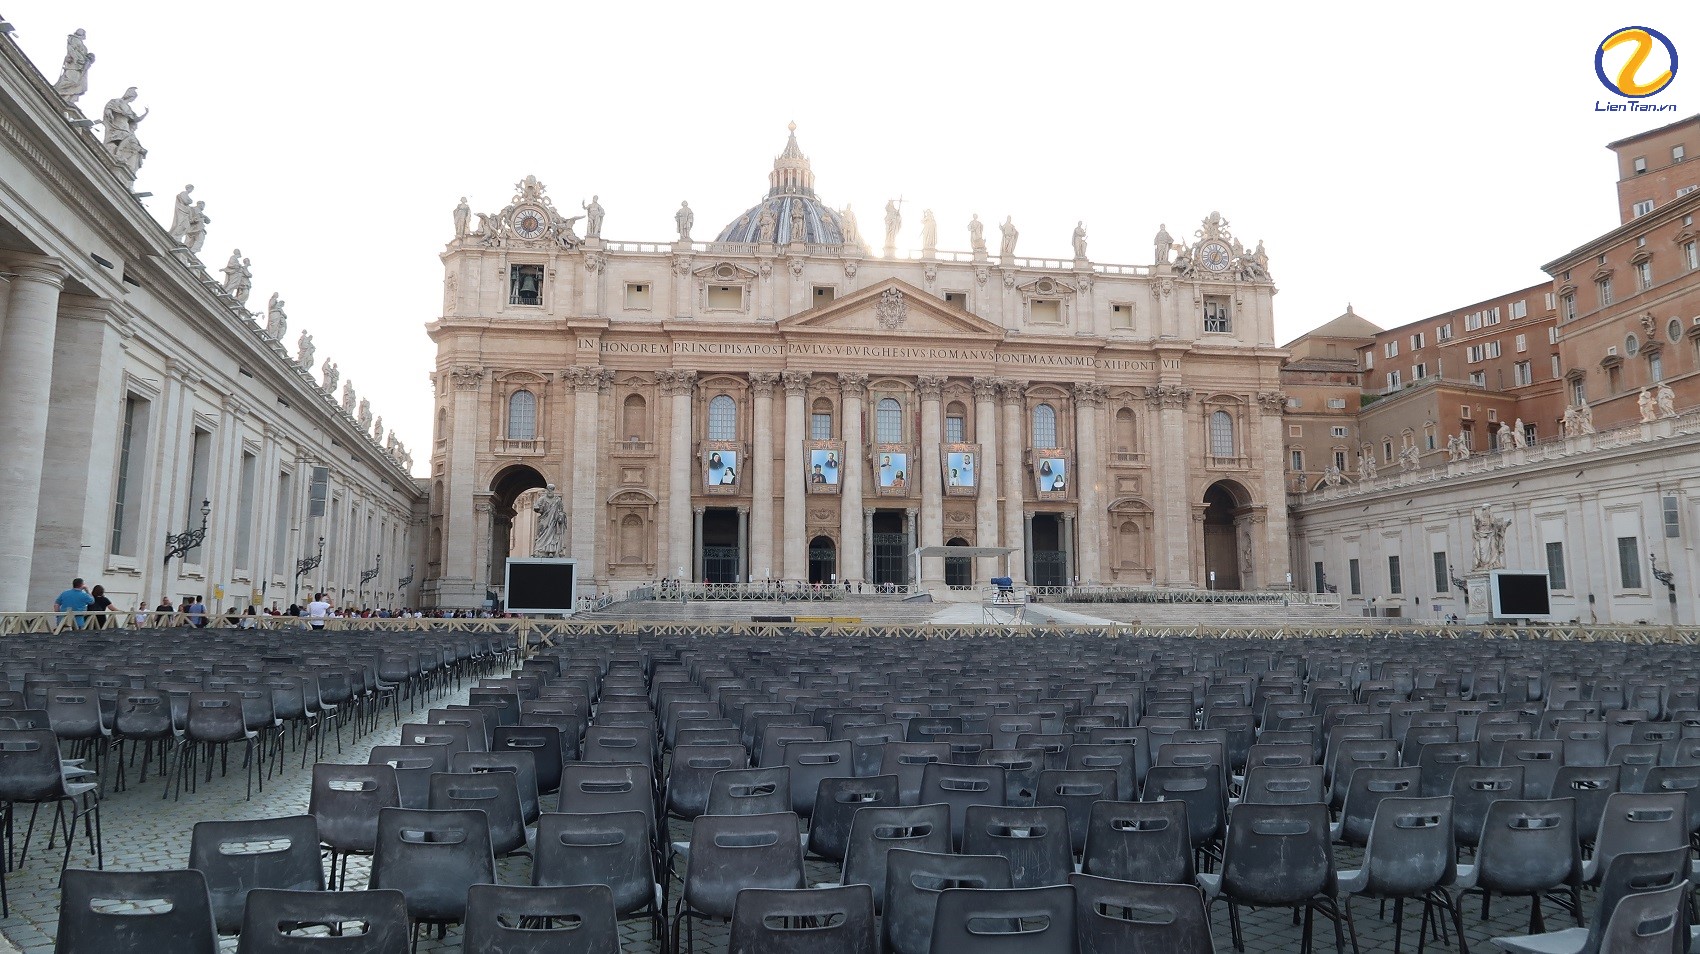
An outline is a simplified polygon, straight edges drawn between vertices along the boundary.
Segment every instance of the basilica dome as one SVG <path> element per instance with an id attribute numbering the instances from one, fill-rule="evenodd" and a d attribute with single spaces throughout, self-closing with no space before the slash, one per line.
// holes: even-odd
<path id="1" fill-rule="evenodd" d="M 790 135 L 784 150 L 775 160 L 766 197 L 722 229 L 716 241 L 724 243 L 756 243 L 762 241 L 764 215 L 771 224 L 770 242 L 783 245 L 797 240 L 810 244 L 839 245 L 846 242 L 845 230 L 839 213 L 820 201 L 815 193 L 813 175 L 807 158 L 802 153 L 795 137 L 796 124 L 789 125 Z M 800 237 L 795 234 L 800 220 L 802 232 Z"/>

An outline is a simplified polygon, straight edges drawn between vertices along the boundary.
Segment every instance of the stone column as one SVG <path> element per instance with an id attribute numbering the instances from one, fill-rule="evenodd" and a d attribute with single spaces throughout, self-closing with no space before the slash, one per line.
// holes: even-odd
<path id="1" fill-rule="evenodd" d="M 1076 572 L 1074 515 L 1069 513 L 1061 513 L 1059 517 L 1059 538 L 1060 548 L 1064 556 L 1064 585 L 1071 585 Z"/>
<path id="2" fill-rule="evenodd" d="M 979 472 L 976 493 L 976 546 L 997 546 L 999 537 L 998 502 L 1000 490 L 997 454 L 986 452 L 997 444 L 996 404 L 995 378 L 977 377 L 972 381 L 975 397 L 975 439 L 981 446 L 977 460 Z M 1003 572 L 1004 561 L 996 558 L 980 558 L 974 580 L 982 584 Z"/>
<path id="3" fill-rule="evenodd" d="M 1102 556 L 1107 520 L 1102 490 L 1104 474 L 1099 433 L 1099 419 L 1106 392 L 1100 385 L 1082 383 L 1074 386 L 1076 428 L 1076 469 L 1075 482 L 1080 520 L 1078 536 L 1078 561 L 1075 573 L 1085 583 L 1098 583 L 1104 580 Z"/>
<path id="4" fill-rule="evenodd" d="M 692 575 L 692 582 L 702 583 L 705 579 L 705 563 L 701 544 L 705 514 L 705 508 L 692 508 L 693 516 L 691 554 L 690 564 Z"/>
<path id="5" fill-rule="evenodd" d="M 475 606 L 481 605 L 489 588 L 498 581 L 489 577 L 493 493 L 481 492 L 474 495 L 473 505 L 475 542 L 473 547 Z M 354 581 L 359 578 L 349 567 L 353 559 L 348 547 L 350 519 L 346 517 L 341 522 L 338 535 L 343 539 L 339 551 L 343 565 L 335 581 L 321 583 L 321 587 L 333 584 L 338 595 Z"/>
<path id="6" fill-rule="evenodd" d="M 783 496 L 783 567 L 780 574 L 782 578 L 807 581 L 808 577 L 806 515 L 807 491 L 805 457 L 803 442 L 806 436 L 806 392 L 810 376 L 805 372 L 787 371 L 780 374 L 785 389 L 784 470 L 782 477 Z"/>
<path id="7" fill-rule="evenodd" d="M 577 561 L 580 581 L 593 582 L 602 577 L 602 569 L 597 562 L 597 530 L 606 517 L 599 496 L 598 463 L 605 448 L 601 426 L 601 395 L 611 390 L 614 372 L 610 369 L 597 367 L 570 368 L 567 374 L 576 392 L 572 491 L 569 527 L 571 539 L 570 552 Z"/>
<path id="8" fill-rule="evenodd" d="M 842 392 L 841 427 L 844 443 L 841 480 L 841 512 L 840 581 L 866 580 L 865 543 L 862 499 L 865 450 L 863 438 L 863 408 L 868 375 L 857 373 L 840 373 L 839 378 Z"/>
<path id="9" fill-rule="evenodd" d="M 1034 575 L 1034 563 L 1033 550 L 1028 544 L 1032 537 L 1032 533 L 1034 514 L 1023 512 L 1020 527 L 1022 536 L 1021 541 L 1022 564 L 1025 578 L 1016 580 L 1017 585 L 1031 580 Z"/>
<path id="10" fill-rule="evenodd" d="M 921 400 L 921 460 L 922 498 L 920 535 L 921 547 L 943 546 L 942 435 L 941 390 L 947 379 L 943 377 L 922 375 L 917 382 Z M 944 560 L 934 556 L 921 562 L 919 583 L 929 586 L 944 584 Z M 909 556 L 906 552 L 906 567 Z"/>
<path id="11" fill-rule="evenodd" d="M 735 575 L 740 576 L 734 582 L 750 582 L 748 541 L 749 533 L 750 508 L 738 506 L 737 511 L 738 542 L 739 558 Z"/>
<path id="12" fill-rule="evenodd" d="M 1258 495 L 1260 503 L 1265 503 L 1264 519 L 1253 523 L 1255 538 L 1254 560 L 1260 588 L 1272 588 L 1286 585 L 1289 572 L 1297 578 L 1297 570 L 1291 561 L 1287 508 L 1281 505 L 1284 494 L 1270 489 L 1282 487 L 1285 471 L 1281 450 L 1284 440 L 1284 422 L 1282 417 L 1286 403 L 1286 395 L 1280 391 L 1258 393 L 1262 434 L 1261 445 L 1249 449 L 1257 458 L 1263 477 Z"/>
<path id="13" fill-rule="evenodd" d="M 873 527 L 874 509 L 868 508 L 863 511 L 862 535 L 863 539 L 863 562 L 864 570 L 863 579 L 871 580 L 873 576 Z"/>
<path id="14" fill-rule="evenodd" d="M 1202 586 L 1206 581 L 1195 573 L 1193 519 L 1189 490 L 1189 459 L 1191 452 L 1187 438 L 1187 406 L 1193 394 L 1192 389 L 1174 385 L 1159 385 L 1147 389 L 1146 397 L 1150 407 L 1158 410 L 1158 430 L 1151 446 L 1175 449 L 1158 473 L 1158 501 L 1156 517 L 1156 584 L 1174 586 Z"/>
<path id="15" fill-rule="evenodd" d="M 475 544 L 474 497 L 477 491 L 475 470 L 482 429 L 479 417 L 480 400 L 485 374 L 482 369 L 464 366 L 451 369 L 443 382 L 452 390 L 452 427 L 448 457 L 449 469 L 445 502 L 439 605 L 448 608 L 474 608 L 483 595 L 474 586 Z M 315 530 L 311 519 L 303 519 L 300 548 L 303 552 L 293 555 L 297 560 L 316 551 L 316 535 L 330 536 L 328 512 Z M 297 474 L 303 493 L 311 481 L 311 468 L 298 468 Z M 311 574 L 302 584 L 311 588 L 320 577 Z"/>
<path id="16" fill-rule="evenodd" d="M 749 512 L 749 533 L 752 545 L 750 550 L 744 553 L 747 580 L 754 575 L 754 569 L 766 569 L 773 566 L 774 511 L 773 448 L 773 392 L 780 375 L 774 372 L 752 372 L 749 376 L 754 404 L 754 436 L 753 469 L 746 464 L 746 473 L 753 473 L 752 500 Z"/>
<path id="17" fill-rule="evenodd" d="M 1002 475 L 1004 484 L 1003 546 L 1017 548 L 1019 558 L 1011 561 L 1011 571 L 1016 585 L 1023 585 L 1030 579 L 1031 561 L 1029 545 L 1030 519 L 1024 519 L 1023 452 L 1025 445 L 1025 384 L 1009 379 L 1000 379 L 998 385 L 1003 403 Z"/>
<path id="18" fill-rule="evenodd" d="M 670 397 L 671 404 L 668 460 L 669 468 L 665 499 L 666 521 L 668 529 L 668 557 L 662 576 L 680 572 L 682 568 L 696 568 L 696 559 L 693 555 L 691 461 L 693 441 L 692 402 L 696 372 L 685 370 L 665 370 L 656 372 L 661 393 Z M 700 583 L 700 574 L 693 580 Z"/>
<path id="19" fill-rule="evenodd" d="M 905 514 L 905 550 L 904 554 L 905 582 L 913 585 L 920 581 L 915 578 L 912 563 L 912 555 L 916 549 L 917 517 L 917 511 L 913 509 L 906 509 Z M 942 559 L 935 561 L 940 563 L 942 568 Z"/>
<path id="20" fill-rule="evenodd" d="M 0 565 L 7 569 L 0 577 L 0 611 L 48 610 L 51 606 L 28 606 L 28 595 L 47 438 L 58 305 L 66 273 L 58 260 L 32 257 L 27 262 L 8 262 L 13 274 L 10 284 L 9 307 L 0 345 L 0 448 L 5 449 L 0 455 Z"/>

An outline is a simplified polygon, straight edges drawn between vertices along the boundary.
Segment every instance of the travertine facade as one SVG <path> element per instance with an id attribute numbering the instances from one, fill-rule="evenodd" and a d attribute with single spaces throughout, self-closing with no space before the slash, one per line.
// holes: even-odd
<path id="1" fill-rule="evenodd" d="M 528 552 L 531 539 L 515 536 L 516 514 L 546 482 L 557 485 L 569 516 L 563 547 L 594 586 L 666 578 L 960 585 L 983 582 L 1002 566 L 922 561 L 917 580 L 908 557 L 915 547 L 946 544 L 1016 547 L 1012 576 L 1038 584 L 1086 583 L 1244 588 L 1285 585 L 1288 566 L 1282 485 L 1280 355 L 1273 342 L 1272 288 L 1262 247 L 1244 248 L 1215 212 L 1177 244 L 1163 231 L 1149 265 L 1104 265 L 1087 260 L 1084 230 L 1076 230 L 1071 259 L 1017 258 L 1015 223 L 995 224 L 995 256 L 973 226 L 965 253 L 935 249 L 930 224 L 917 253 L 898 250 L 901 210 L 887 209 L 885 255 L 870 254 L 853 219 L 821 202 L 794 135 L 775 163 L 767 196 L 708 243 L 690 239 L 695 210 L 679 209 L 676 242 L 606 241 L 600 202 L 568 219 L 532 177 L 520 183 L 507 209 L 474 217 L 463 203 L 446 252 L 444 314 L 428 328 L 438 347 L 426 597 L 443 606 L 474 605 L 500 577 L 504 557 Z"/>

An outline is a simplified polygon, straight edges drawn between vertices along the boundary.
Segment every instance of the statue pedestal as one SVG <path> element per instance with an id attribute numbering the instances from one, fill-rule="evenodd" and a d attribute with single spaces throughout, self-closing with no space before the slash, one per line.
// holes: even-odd
<path id="1" fill-rule="evenodd" d="M 1489 573 L 1485 571 L 1474 571 L 1464 576 L 1466 587 L 1466 606 L 1465 623 L 1470 624 L 1485 624 L 1492 621 L 1489 582 Z"/>

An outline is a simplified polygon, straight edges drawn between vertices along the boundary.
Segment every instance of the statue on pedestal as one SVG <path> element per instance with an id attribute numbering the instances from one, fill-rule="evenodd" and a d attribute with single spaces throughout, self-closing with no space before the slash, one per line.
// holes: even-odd
<path id="1" fill-rule="evenodd" d="M 341 404 L 342 410 L 346 413 L 353 414 L 356 404 L 356 395 L 352 385 L 352 381 L 344 382 L 341 394 Z"/>
<path id="2" fill-rule="evenodd" d="M 1579 436 L 1580 432 L 1580 416 L 1575 406 L 1567 406 L 1562 418 L 1562 425 L 1563 435 L 1567 438 Z"/>
<path id="3" fill-rule="evenodd" d="M 1645 423 L 1650 423 L 1657 419 L 1657 398 L 1649 388 L 1643 388 L 1640 392 L 1638 399 L 1638 405 L 1640 413 L 1640 422 Z"/>
<path id="4" fill-rule="evenodd" d="M 1497 440 L 1497 450 L 1504 451 L 1511 449 L 1514 445 L 1514 440 L 1511 429 L 1509 424 L 1502 422 L 1496 432 Z"/>
<path id="5" fill-rule="evenodd" d="M 885 229 L 885 248 L 890 249 L 895 248 L 896 238 L 901 226 L 901 199 L 888 200 L 885 207 L 884 221 Z"/>
<path id="6" fill-rule="evenodd" d="M 277 341 L 281 341 L 285 333 L 287 324 L 287 318 L 284 308 L 284 303 L 279 293 L 274 292 L 268 301 L 265 331 L 267 336 Z"/>
<path id="7" fill-rule="evenodd" d="M 548 483 L 532 509 L 537 516 L 532 555 L 538 557 L 556 557 L 561 554 L 566 522 L 564 502 L 553 483 Z"/>
<path id="8" fill-rule="evenodd" d="M 1513 424 L 1511 433 L 1512 447 L 1521 449 L 1527 446 L 1526 432 L 1521 418 L 1516 418 Z"/>
<path id="9" fill-rule="evenodd" d="M 594 195 L 588 204 L 581 202 L 581 208 L 585 210 L 586 231 L 585 235 L 587 239 L 600 239 L 605 210 L 599 203 L 599 196 Z"/>
<path id="10" fill-rule="evenodd" d="M 844 245 L 858 247 L 863 246 L 863 241 L 860 235 L 856 218 L 849 204 L 839 212 L 843 231 Z"/>
<path id="11" fill-rule="evenodd" d="M 1400 455 L 1401 471 L 1414 471 L 1420 469 L 1420 457 L 1421 453 L 1418 447 L 1414 442 L 1407 440 L 1401 450 Z"/>
<path id="12" fill-rule="evenodd" d="M 1500 569 L 1505 567 L 1504 552 L 1506 531 L 1512 520 L 1494 518 L 1488 505 L 1484 504 L 1473 515 L 1474 556 L 1475 562 L 1472 571 Z"/>
<path id="13" fill-rule="evenodd" d="M 242 257 L 239 249 L 234 249 L 232 255 L 222 270 L 224 276 L 223 289 L 237 301 L 242 304 L 246 303 L 252 291 L 252 272 L 250 266 L 250 260 Z"/>
<path id="14" fill-rule="evenodd" d="M 925 209 L 922 216 L 922 247 L 924 251 L 934 251 L 937 247 L 937 225 L 932 209 Z"/>
<path id="15" fill-rule="evenodd" d="M 375 418 L 373 425 L 373 440 L 381 445 L 384 435 L 384 429 L 381 415 Z"/>
<path id="16" fill-rule="evenodd" d="M 356 415 L 356 419 L 360 427 L 363 431 L 369 429 L 372 422 L 372 414 L 369 399 L 365 398 L 360 398 L 358 405 L 358 410 Z"/>
<path id="17" fill-rule="evenodd" d="M 313 360 L 316 347 L 310 333 L 303 329 L 297 341 L 298 354 L 296 362 L 299 366 L 310 373 L 313 366 Z"/>
<path id="18" fill-rule="evenodd" d="M 1357 470 L 1360 481 L 1374 479 L 1378 476 L 1377 466 L 1373 454 L 1358 454 L 1357 459 Z"/>
<path id="19" fill-rule="evenodd" d="M 1160 224 L 1159 230 L 1154 237 L 1154 264 L 1159 265 L 1165 265 L 1169 263 L 1174 241 L 1172 237 L 1166 230 L 1166 224 Z"/>
<path id="20" fill-rule="evenodd" d="M 789 212 L 789 242 L 800 243 L 806 241 L 806 221 L 804 207 L 800 199 L 792 199 Z"/>
<path id="21" fill-rule="evenodd" d="M 977 256 L 983 257 L 986 253 L 987 247 L 984 235 L 983 226 L 976 213 L 972 216 L 969 227 L 971 251 Z"/>
<path id="22" fill-rule="evenodd" d="M 1585 403 L 1578 406 L 1580 433 L 1587 435 L 1591 435 L 1596 433 L 1591 409 L 1591 405 Z"/>
<path id="23" fill-rule="evenodd" d="M 465 238 L 469 233 L 471 211 L 467 201 L 467 197 L 463 196 L 453 212 L 454 226 L 454 238 L 459 239 Z"/>
<path id="24" fill-rule="evenodd" d="M 690 230 L 694 224 L 694 212 L 688 207 L 688 201 L 682 201 L 680 209 L 675 213 L 675 220 L 679 242 L 691 242 Z"/>
<path id="25" fill-rule="evenodd" d="M 79 28 L 68 36 L 66 53 L 62 63 L 62 73 L 54 85 L 54 90 L 68 107 L 75 107 L 79 98 L 88 90 L 87 70 L 96 57 L 86 47 L 86 30 Z"/>
<path id="26" fill-rule="evenodd" d="M 186 239 L 195 210 L 192 194 L 194 186 L 189 183 L 175 198 L 171 224 L 168 229 L 169 236 L 179 245 L 186 245 Z"/>
<path id="27" fill-rule="evenodd" d="M 1673 418 L 1677 416 L 1674 406 L 1674 391 L 1666 384 L 1661 382 L 1658 386 L 1656 392 L 1656 400 L 1659 418 Z"/>
<path id="28" fill-rule="evenodd" d="M 135 127 L 148 116 L 148 109 L 137 115 L 132 106 L 138 95 L 136 87 L 129 87 L 121 97 L 109 100 L 103 111 L 104 145 L 109 155 L 133 174 L 138 172 L 146 153 L 135 134 Z"/>
<path id="29" fill-rule="evenodd" d="M 1345 483 L 1345 478 L 1339 467 L 1331 463 L 1326 470 L 1322 482 L 1324 486 L 1331 488 L 1339 487 Z"/>
<path id="30" fill-rule="evenodd" d="M 210 217 L 204 213 L 205 205 L 204 201 L 197 201 L 191 212 L 183 243 L 192 253 L 198 254 L 204 245 L 207 236 L 206 227 L 210 222 Z"/>
<path id="31" fill-rule="evenodd" d="M 321 369 L 322 380 L 321 387 L 326 393 L 334 394 L 340 375 L 339 367 L 327 357 Z"/>
<path id="32" fill-rule="evenodd" d="M 1447 439 L 1446 449 L 1448 462 L 1458 462 L 1467 459 L 1469 455 L 1468 447 L 1461 435 L 1450 435 Z"/>
<path id="33" fill-rule="evenodd" d="M 1072 232 L 1072 241 L 1074 256 L 1077 261 L 1087 261 L 1087 254 L 1086 231 L 1082 220 L 1077 222 L 1077 226 Z"/>
<path id="34" fill-rule="evenodd" d="M 1000 251 L 1000 259 L 1006 263 L 1014 257 L 1019 233 L 1013 222 L 1013 216 L 1006 216 L 1006 221 L 1000 228 L 1002 235 L 1002 241 Z"/>

